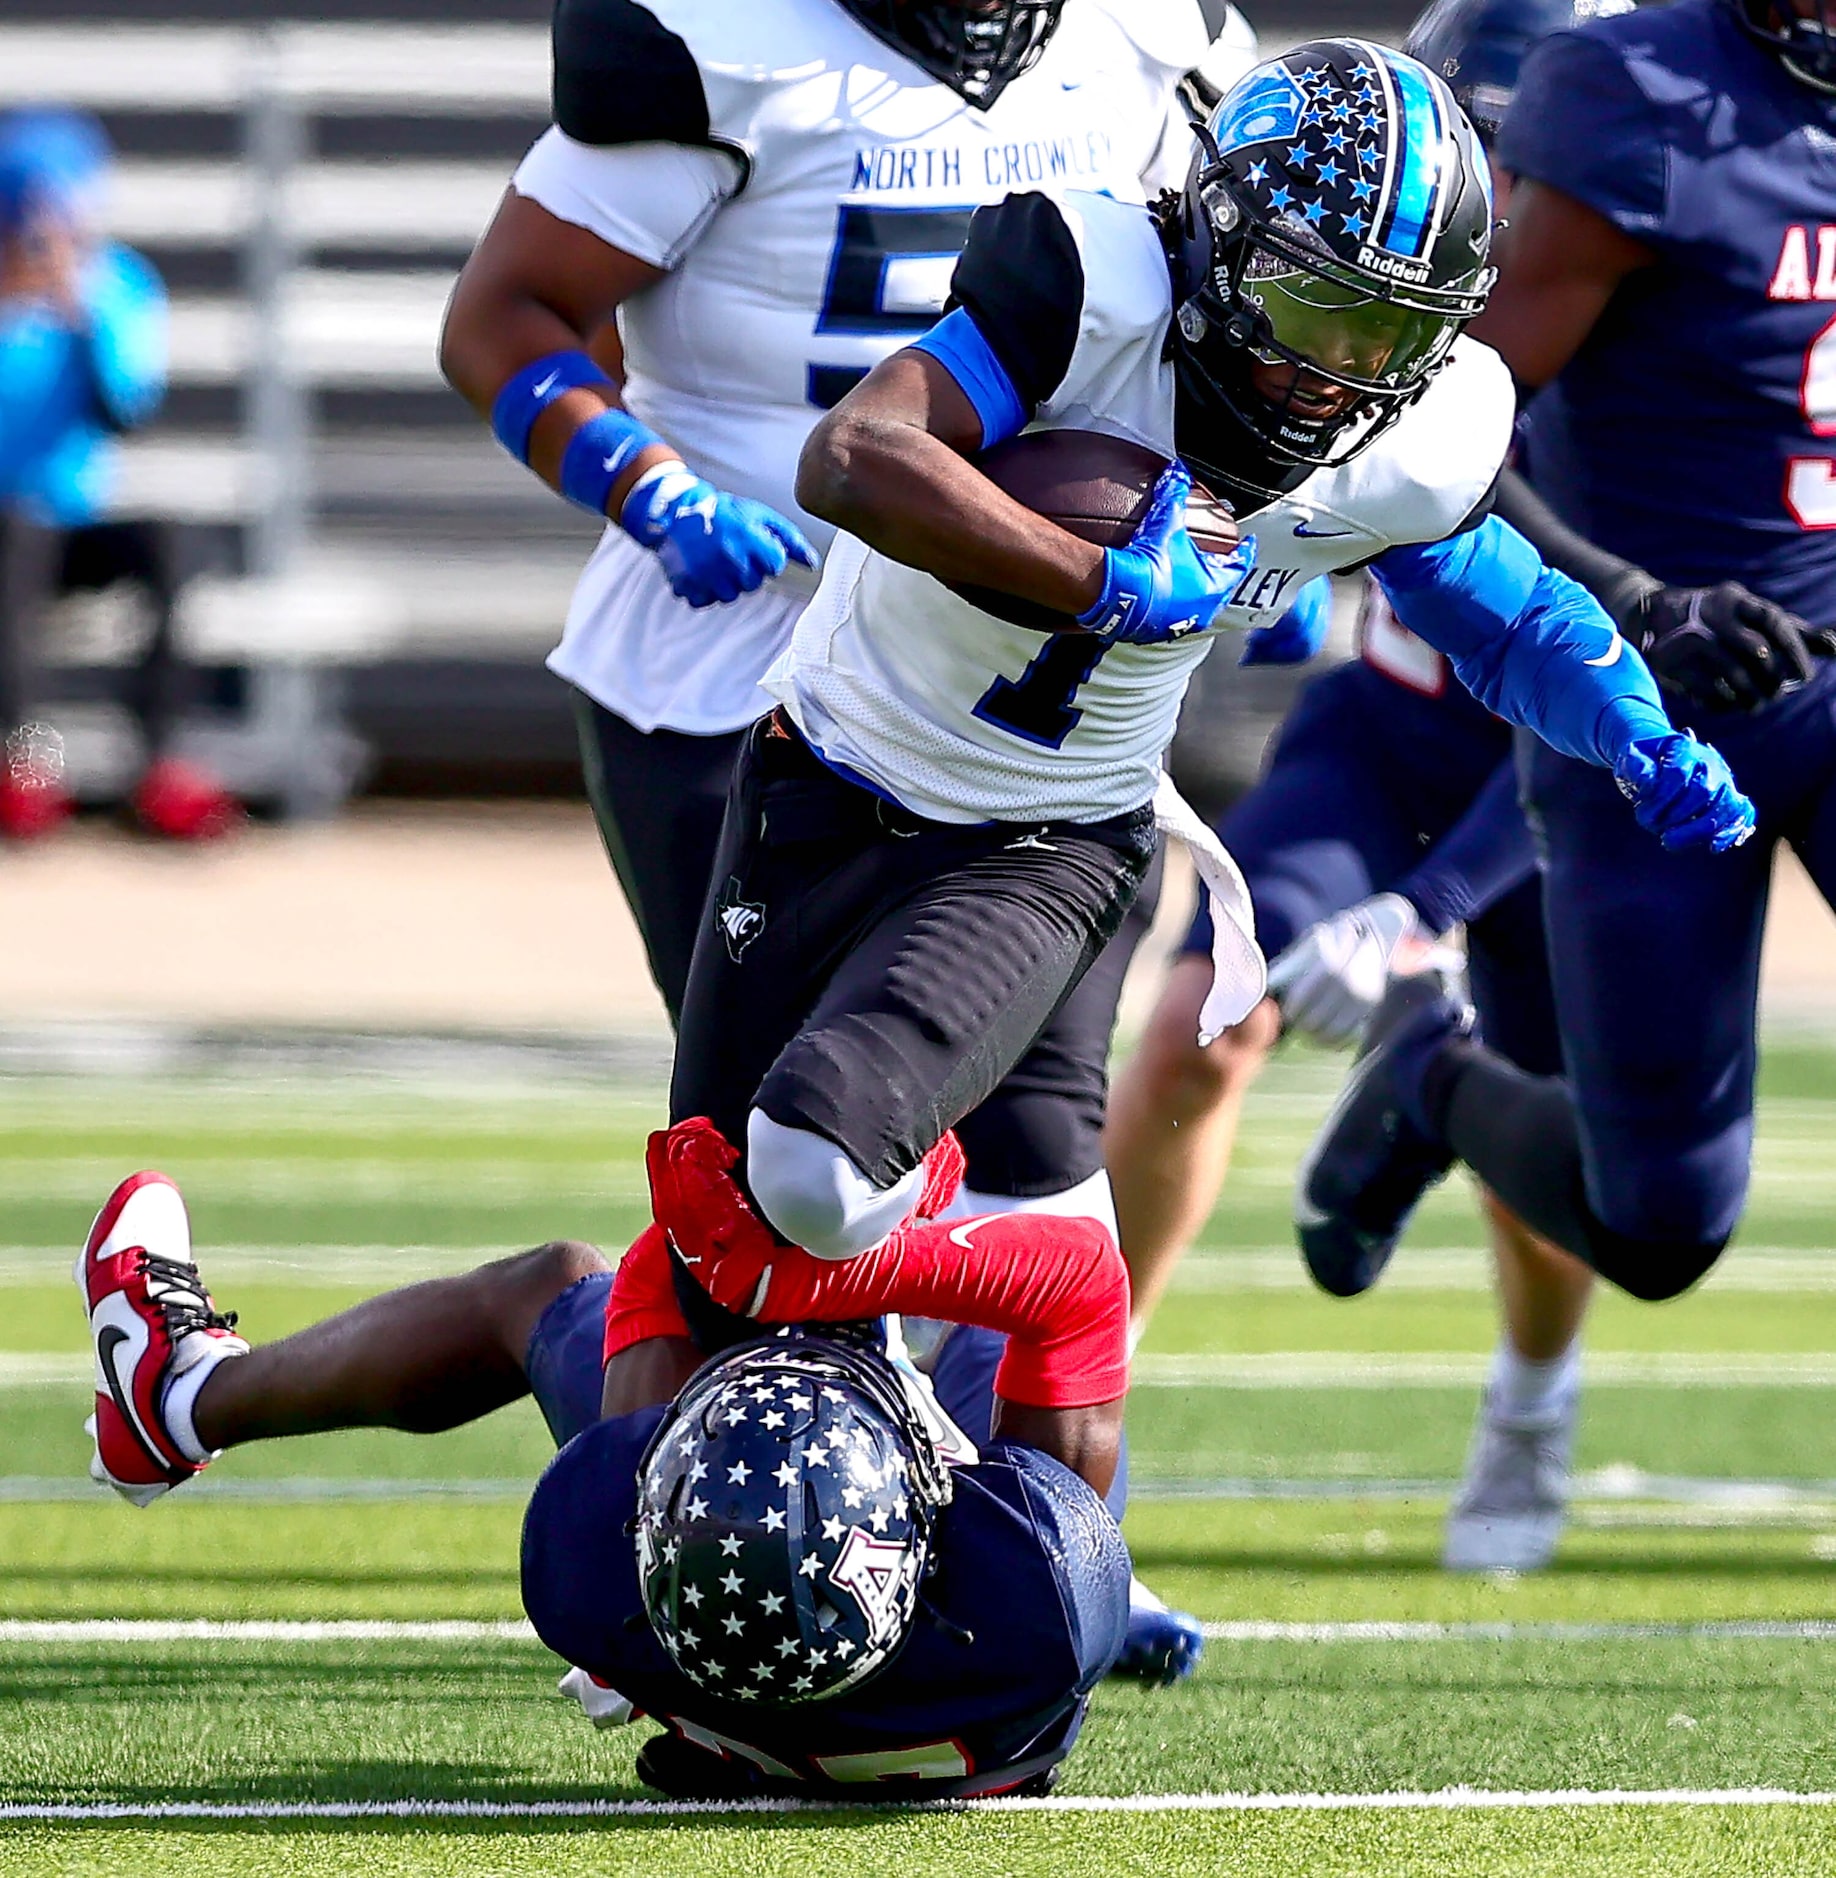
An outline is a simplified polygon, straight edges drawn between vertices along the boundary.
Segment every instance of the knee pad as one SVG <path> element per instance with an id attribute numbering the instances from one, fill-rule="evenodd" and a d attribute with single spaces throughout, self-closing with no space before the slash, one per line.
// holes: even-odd
<path id="1" fill-rule="evenodd" d="M 1702 1278 L 1716 1263 L 1731 1234 L 1705 1241 L 1641 1240 L 1598 1226 L 1589 1248 L 1589 1261 L 1600 1275 L 1641 1301 L 1658 1302 L 1678 1297 Z"/>
<path id="2" fill-rule="evenodd" d="M 913 1169 L 890 1188 L 878 1188 L 839 1146 L 811 1130 L 786 1126 L 755 1108 L 748 1116 L 746 1180 L 761 1214 L 783 1238 L 822 1259 L 850 1259 L 880 1243 L 904 1220 L 922 1189 L 923 1166 Z"/>

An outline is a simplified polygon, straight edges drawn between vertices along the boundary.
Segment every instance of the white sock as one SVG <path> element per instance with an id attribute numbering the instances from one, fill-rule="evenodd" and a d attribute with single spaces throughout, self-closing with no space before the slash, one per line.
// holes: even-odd
<path id="1" fill-rule="evenodd" d="M 1578 1384 L 1579 1340 L 1553 1359 L 1535 1362 L 1520 1355 L 1507 1337 L 1501 1338 L 1494 1355 L 1489 1386 L 1489 1406 L 1493 1414 L 1510 1421 L 1533 1421 L 1556 1413 L 1562 1397 Z"/>
<path id="2" fill-rule="evenodd" d="M 220 1450 L 210 1450 L 200 1443 L 192 1417 L 199 1392 L 222 1360 L 247 1354 L 248 1346 L 239 1338 L 207 1337 L 194 1332 L 203 1349 L 188 1365 L 167 1380 L 160 1404 L 161 1419 L 168 1434 L 185 1457 L 200 1466 L 214 1459 Z"/>
<path id="3" fill-rule="evenodd" d="M 1165 1602 L 1148 1588 L 1138 1577 L 1131 1575 L 1129 1587 L 1129 1603 L 1131 1611 L 1143 1610 L 1162 1613 L 1169 1609 Z"/>

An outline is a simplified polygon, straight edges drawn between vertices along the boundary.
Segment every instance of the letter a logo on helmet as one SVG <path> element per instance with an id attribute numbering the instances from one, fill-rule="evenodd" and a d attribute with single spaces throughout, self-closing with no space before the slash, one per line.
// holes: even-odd
<path id="1" fill-rule="evenodd" d="M 655 1436 L 640 1469 L 636 1546 L 642 1595 L 653 1630 L 680 1671 L 706 1690 L 732 1700 L 770 1704 L 814 1702 L 860 1684 L 890 1662 L 910 1630 L 937 1515 L 951 1496 L 950 1477 L 905 1382 L 879 1351 L 789 1329 L 718 1356 L 693 1376 Z"/>

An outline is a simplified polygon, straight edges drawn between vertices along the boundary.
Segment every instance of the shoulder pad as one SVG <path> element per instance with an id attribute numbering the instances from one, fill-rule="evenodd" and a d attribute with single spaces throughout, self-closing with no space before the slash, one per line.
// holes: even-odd
<path id="1" fill-rule="evenodd" d="M 697 60 L 683 37 L 638 0 L 557 0 L 552 26 L 554 122 L 577 142 L 601 147 L 648 142 L 698 145 L 710 142 L 709 108 Z"/>
<path id="2" fill-rule="evenodd" d="M 1515 415 L 1515 390 L 1508 369 L 1497 352 L 1465 336 L 1456 340 L 1448 362 L 1423 395 L 1371 449 L 1333 476 L 1329 504 L 1394 545 L 1435 542 L 1458 531 L 1488 494 L 1508 454 Z"/>
<path id="3" fill-rule="evenodd" d="M 1084 313 L 1086 326 L 1103 325 L 1122 331 L 1145 329 L 1164 319 L 1170 310 L 1171 280 L 1165 253 L 1152 214 L 1144 205 L 1093 192 L 1069 191 L 1060 199 L 1061 211 L 1080 255 L 1087 284 Z"/>
<path id="4" fill-rule="evenodd" d="M 1226 15 L 1235 9 L 1215 5 L 1214 0 L 1098 0 L 1098 5 L 1146 62 L 1176 77 L 1198 66 L 1204 59 L 1215 35 L 1209 24 L 1209 15 L 1216 12 L 1227 31 Z"/>

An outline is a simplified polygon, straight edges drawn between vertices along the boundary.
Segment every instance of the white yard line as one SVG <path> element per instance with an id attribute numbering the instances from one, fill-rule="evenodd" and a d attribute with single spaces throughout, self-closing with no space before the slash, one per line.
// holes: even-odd
<path id="1" fill-rule="evenodd" d="M 1235 1620 L 1204 1624 L 1207 1638 L 1232 1643 L 1348 1644 L 1513 1642 L 1559 1644 L 1676 1641 L 1836 1642 L 1836 1620 L 1738 1620 L 1687 1622 L 1457 1621 L 1369 1620 L 1294 1622 Z M 259 1620 L 90 1619 L 0 1621 L 0 1645 L 111 1645 L 133 1643 L 307 1644 L 353 1642 L 535 1642 L 534 1630 L 523 1620 Z"/>
<path id="2" fill-rule="evenodd" d="M 431 1274 L 468 1269 L 507 1251 L 501 1243 L 467 1246 L 336 1243 L 228 1243 L 200 1248 L 205 1269 L 219 1291 L 226 1282 L 277 1280 L 291 1284 L 390 1285 Z M 1239 1249 L 1197 1250 L 1182 1261 L 1174 1280 L 1177 1289 L 1207 1293 L 1279 1291 L 1315 1295 L 1298 1253 L 1289 1245 L 1262 1245 Z M 1742 1246 L 1729 1253 L 1706 1278 L 1701 1289 L 1717 1292 L 1826 1294 L 1836 1290 L 1836 1255 L 1788 1247 Z M 1490 1258 L 1476 1245 L 1469 1247 L 1408 1248 L 1385 1272 L 1385 1291 L 1492 1292 Z M 75 1250 L 71 1245 L 0 1244 L 0 1285 L 62 1281 Z M 616 1198 L 634 1200 L 642 1196 L 621 1186 Z"/>
<path id="3" fill-rule="evenodd" d="M 1618 1464 L 1576 1475 L 1571 1488 L 1578 1523 L 1717 1524 L 1836 1523 L 1836 1481 L 1768 1480 L 1660 1475 Z M 186 1487 L 185 1503 L 204 1498 L 263 1504 L 303 1504 L 428 1499 L 486 1502 L 525 1500 L 534 1482 L 526 1477 L 290 1476 L 241 1478 L 212 1474 Z M 1136 1476 L 1130 1497 L 1143 1502 L 1172 1500 L 1368 1502 L 1432 1502 L 1450 1497 L 1459 1483 L 1455 1479 L 1399 1478 L 1349 1474 L 1302 1477 Z M 72 1502 L 113 1505 L 106 1490 L 84 1476 L 0 1475 L 0 1504 Z"/>
<path id="4" fill-rule="evenodd" d="M 1354 1620 L 1334 1622 L 1289 1622 L 1239 1620 L 1206 1622 L 1202 1627 L 1208 1640 L 1235 1643 L 1344 1644 L 1373 1643 L 1543 1643 L 1568 1645 L 1607 1642 L 1729 1641 L 1836 1642 L 1836 1620 L 1730 1620 L 1694 1622 L 1630 1621 L 1472 1621 Z"/>
<path id="5" fill-rule="evenodd" d="M 1070 1796 L 906 1803 L 902 1810 L 1082 1814 L 1229 1813 L 1373 1811 L 1451 1812 L 1674 1807 L 1828 1807 L 1836 1804 L 1836 1792 L 1760 1788 L 1624 1790 L 1497 1790 L 1451 1787 L 1438 1790 L 1367 1793 L 1212 1793 L 1115 1796 Z M 880 1804 L 865 1786 L 860 1801 L 740 1800 L 715 1801 L 587 1800 L 529 1801 L 430 1800 L 299 1802 L 0 1805 L 0 1820 L 71 1822 L 190 1820 L 367 1820 L 666 1819 L 847 1811 Z"/>
<path id="6" fill-rule="evenodd" d="M 1401 1386 L 1472 1389 L 1484 1381 L 1491 1357 L 1451 1352 L 1424 1352 L 1401 1355 L 1334 1351 L 1280 1351 L 1242 1354 L 1145 1355 L 1135 1358 L 1131 1381 L 1137 1389 L 1196 1388 L 1227 1390 L 1368 1390 Z M 1737 1356 L 1665 1352 L 1589 1352 L 1584 1373 L 1589 1385 L 1708 1389 L 1836 1387 L 1836 1354 L 1784 1353 Z M 74 1353 L 0 1353 L 0 1390 L 86 1382 L 93 1372 L 90 1357 Z"/>
<path id="7" fill-rule="evenodd" d="M 1181 1262 L 1172 1280 L 1176 1289 L 1198 1292 L 1285 1291 L 1318 1295 L 1294 1246 L 1276 1244 L 1239 1248 L 1196 1249 Z M 1836 1255 L 1794 1247 L 1743 1244 L 1732 1249 L 1702 1282 L 1701 1290 L 1722 1293 L 1826 1293 L 1836 1290 Z M 1493 1292 L 1494 1282 L 1490 1256 L 1477 1246 L 1405 1247 L 1384 1273 L 1384 1291 Z M 6 1271 L 6 1252 L 0 1248 L 0 1272 Z"/>
<path id="8" fill-rule="evenodd" d="M 389 1641 L 469 1642 L 478 1641 L 534 1641 L 534 1629 L 524 1620 L 175 1620 L 95 1619 L 87 1620 L 0 1620 L 0 1644 L 150 1643 L 188 1641 L 265 1643 L 295 1643 Z"/>
<path id="9" fill-rule="evenodd" d="M 1130 1376 L 1134 1388 L 1289 1389 L 1375 1389 L 1401 1386 L 1470 1388 L 1485 1381 L 1491 1356 L 1448 1352 L 1386 1354 L 1331 1351 L 1281 1351 L 1277 1352 L 1137 1356 Z M 1711 1388 L 1836 1387 L 1836 1356 L 1817 1353 L 1775 1353 L 1731 1356 L 1703 1353 L 1589 1351 L 1583 1362 L 1588 1385 Z"/>

